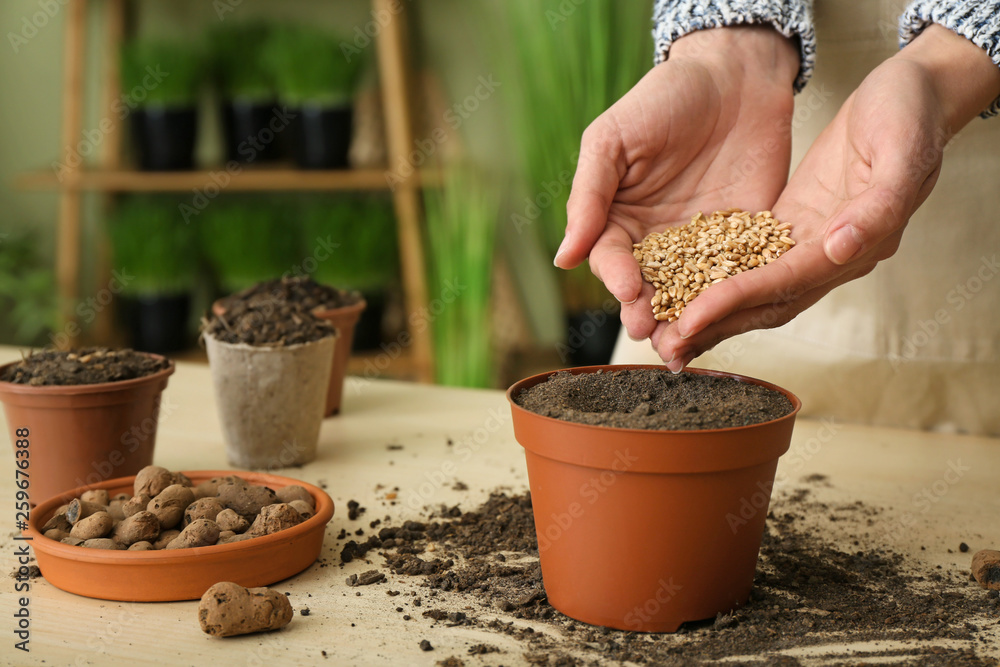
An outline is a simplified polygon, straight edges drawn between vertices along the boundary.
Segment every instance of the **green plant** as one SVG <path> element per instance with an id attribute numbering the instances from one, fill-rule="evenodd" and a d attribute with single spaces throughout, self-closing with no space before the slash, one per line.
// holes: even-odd
<path id="1" fill-rule="evenodd" d="M 136 195 L 122 200 L 108 220 L 108 230 L 113 250 L 114 265 L 130 278 L 123 284 L 123 294 L 143 296 L 177 294 L 191 291 L 196 286 L 199 266 L 196 250 L 196 235 L 192 226 L 184 222 L 178 210 L 177 202 L 172 196 Z"/>
<path id="2" fill-rule="evenodd" d="M 267 43 L 271 32 L 270 27 L 262 21 L 248 21 L 243 23 L 225 22 L 218 24 L 208 31 L 208 41 L 211 51 L 213 76 L 224 96 L 230 99 L 240 99 L 258 101 L 271 101 L 275 95 L 273 78 L 264 61 L 263 54 L 263 45 Z"/>
<path id="3" fill-rule="evenodd" d="M 190 106 L 196 102 L 203 75 L 203 59 L 198 49 L 188 43 L 156 40 L 136 40 L 123 46 L 121 57 L 121 82 L 123 94 L 130 106 Z"/>
<path id="4" fill-rule="evenodd" d="M 305 104 L 341 104 L 350 101 L 357 86 L 365 61 L 361 56 L 348 58 L 341 52 L 338 39 L 315 27 L 285 25 L 274 29 L 264 46 L 262 57 L 275 82 L 280 98 L 289 105 L 298 106 Z"/>
<path id="5" fill-rule="evenodd" d="M 334 195 L 309 199 L 302 207 L 301 215 L 304 246 L 308 255 L 316 257 L 316 268 L 312 272 L 313 278 L 319 282 L 341 288 L 370 291 L 385 287 L 397 279 L 398 270 L 395 218 L 390 200 L 384 197 L 370 196 Z M 335 245 L 324 259 L 307 249 L 328 248 Z"/>
<path id="6" fill-rule="evenodd" d="M 201 245 L 223 288 L 228 291 L 237 291 L 261 281 L 273 279 L 293 270 L 300 262 L 298 241 L 300 236 L 296 220 L 287 213 L 288 207 L 279 199 L 248 195 L 216 199 L 202 214 L 200 232 Z"/>
<path id="7" fill-rule="evenodd" d="M 508 90 L 509 110 L 520 157 L 522 181 L 530 199 L 537 201 L 539 211 L 533 225 L 547 250 L 553 257 L 561 241 L 566 224 L 566 203 L 569 192 L 568 182 L 555 192 L 544 184 L 560 183 L 560 173 L 573 173 L 582 133 L 593 120 L 631 88 L 652 65 L 652 41 L 649 28 L 651 3 L 614 0 L 590 0 L 582 5 L 554 0 L 507 0 L 501 4 L 510 30 L 509 43 L 497 51 L 508 56 L 502 61 L 508 80 L 517 82 Z M 586 266 L 567 272 L 560 271 L 564 298 L 571 310 L 585 308 L 606 298 L 606 292 Z M 545 204 L 539 193 L 551 196 L 551 203 Z"/>
<path id="8" fill-rule="evenodd" d="M 53 272 L 44 266 L 38 251 L 37 238 L 31 234 L 15 234 L 0 233 L 0 311 L 6 314 L 0 325 L 4 338 L 9 342 L 21 345 L 38 345 L 42 343 L 45 335 L 56 328 L 55 289 Z"/>
<path id="9" fill-rule="evenodd" d="M 427 227 L 429 282 L 428 288 L 432 300 L 442 304 L 439 312 L 431 311 L 431 324 L 435 349 L 435 373 L 437 383 L 456 386 L 489 387 L 493 380 L 493 364 L 490 313 L 494 245 L 497 222 L 500 212 L 500 195 L 496 188 L 489 186 L 476 171 L 454 167 L 449 170 L 443 190 L 425 192 Z"/>

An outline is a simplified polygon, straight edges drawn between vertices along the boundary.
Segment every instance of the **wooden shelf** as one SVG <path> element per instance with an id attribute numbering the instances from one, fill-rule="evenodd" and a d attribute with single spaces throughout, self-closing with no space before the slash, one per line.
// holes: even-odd
<path id="1" fill-rule="evenodd" d="M 20 175 L 15 184 L 24 189 L 55 190 L 60 198 L 57 226 L 56 271 L 61 326 L 76 321 L 80 295 L 81 257 L 86 230 L 82 222 L 82 194 L 86 191 L 99 192 L 106 207 L 118 192 L 203 192 L 210 197 L 213 191 L 290 191 L 391 190 L 399 239 L 399 257 L 406 312 L 416 312 L 427 307 L 428 301 L 422 232 L 423 214 L 420 187 L 438 187 L 442 181 L 440 169 L 418 170 L 393 188 L 387 180 L 388 170 L 379 168 L 350 170 L 316 171 L 277 167 L 245 166 L 237 173 L 229 173 L 223 164 L 214 169 L 180 172 L 140 172 L 124 164 L 123 124 L 113 121 L 109 132 L 102 122 L 101 129 L 106 135 L 92 168 L 69 167 L 61 181 L 53 170 L 40 170 Z M 92 70 L 96 69 L 101 117 L 114 120 L 121 89 L 119 52 L 136 21 L 126 21 L 126 14 L 135 9 L 133 0 L 72 0 L 66 8 L 63 66 L 62 144 L 68 148 L 79 144 L 88 100 L 84 84 Z M 414 121 L 407 10 L 396 0 L 370 0 L 372 16 L 390 16 L 374 39 L 385 129 L 388 165 L 407 164 L 414 147 Z M 433 377 L 433 348 L 429 329 L 412 330 L 412 367 L 417 378 L 429 382 Z M 99 284 L 111 279 L 106 238 L 97 238 L 96 264 Z M 93 325 L 103 341 L 109 338 L 110 310 L 105 310 Z M 97 38 L 101 63 L 90 62 L 88 41 Z M 90 19 L 93 12 L 102 25 Z"/>
<path id="2" fill-rule="evenodd" d="M 303 191 L 350 190 L 388 190 L 387 171 L 380 169 L 352 169 L 328 171 L 303 170 L 291 168 L 252 168 L 244 166 L 239 172 L 229 174 L 224 167 L 205 170 L 169 172 L 157 172 L 113 169 L 96 169 L 74 172 L 60 182 L 53 170 L 39 170 L 21 174 L 15 181 L 16 186 L 23 189 L 89 190 L 108 192 L 189 192 L 195 189 L 203 191 L 207 188 L 231 191 Z M 423 170 L 416 173 L 399 185 L 403 187 L 437 186 L 442 183 L 440 170 Z"/>

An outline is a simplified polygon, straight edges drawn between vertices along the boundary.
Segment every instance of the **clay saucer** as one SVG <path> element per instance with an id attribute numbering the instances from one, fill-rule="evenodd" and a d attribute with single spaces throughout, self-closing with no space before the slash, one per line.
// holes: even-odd
<path id="1" fill-rule="evenodd" d="M 184 471 L 194 484 L 216 477 L 236 475 L 253 484 L 264 485 L 276 490 L 289 485 L 301 485 L 314 497 L 316 513 L 301 524 L 274 534 L 235 543 L 165 551 L 119 551 L 92 549 L 72 546 L 44 537 L 39 530 L 60 506 L 90 489 L 106 489 L 111 496 L 121 493 L 132 494 L 134 476 L 119 478 L 77 488 L 45 501 L 32 510 L 25 536 L 29 537 L 43 577 L 57 588 L 86 597 L 123 601 L 172 601 L 198 599 L 212 585 L 221 581 L 231 581 L 249 587 L 266 586 L 290 577 L 308 568 L 318 557 L 321 550 L 326 526 L 333 516 L 334 504 L 329 495 L 317 487 L 295 479 L 269 474 L 230 470 L 226 471 Z"/>

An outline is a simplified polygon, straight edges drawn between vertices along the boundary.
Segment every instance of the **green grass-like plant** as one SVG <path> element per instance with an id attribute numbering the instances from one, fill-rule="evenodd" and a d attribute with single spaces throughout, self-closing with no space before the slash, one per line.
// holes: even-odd
<path id="1" fill-rule="evenodd" d="M 54 275 L 51 268 L 44 266 L 38 251 L 38 238 L 32 233 L 9 234 L 0 232 L 0 311 L 5 314 L 0 324 L 5 342 L 31 346 L 43 344 L 45 335 L 56 328 L 57 322 Z"/>
<path id="2" fill-rule="evenodd" d="M 651 2 L 608 0 L 589 0 L 585 3 L 567 3 L 560 0 L 506 0 L 500 5 L 509 30 L 509 42 L 497 51 L 506 55 L 502 60 L 507 80 L 513 82 L 506 94 L 521 166 L 520 170 L 525 194 L 532 199 L 549 192 L 543 184 L 558 183 L 560 172 L 574 172 L 583 130 L 624 94 L 652 67 Z M 562 239 L 566 224 L 567 184 L 540 211 L 532 226 L 549 254 L 553 257 Z M 564 299 L 571 310 L 585 308 L 608 297 L 603 287 L 585 266 L 569 272 L 560 271 Z"/>
<path id="3" fill-rule="evenodd" d="M 340 288 L 371 292 L 385 287 L 396 281 L 398 274 L 397 233 L 391 199 L 382 196 L 368 195 L 325 195 L 307 199 L 302 206 L 302 241 L 306 256 L 313 256 L 317 261 L 312 276 L 318 282 Z M 330 255 L 324 259 L 315 253 L 321 247 L 323 256 Z M 332 243 L 337 246 L 331 251 L 326 250 Z"/>
<path id="4" fill-rule="evenodd" d="M 234 292 L 259 282 L 280 277 L 287 272 L 292 273 L 301 262 L 299 239 L 301 234 L 295 213 L 285 200 L 268 196 L 238 195 L 218 199 L 212 202 L 200 216 L 199 236 L 202 249 L 219 281 L 221 287 L 229 292 Z"/>
<path id="5" fill-rule="evenodd" d="M 195 287 L 198 277 L 199 265 L 195 229 L 181 218 L 175 198 L 169 196 L 137 195 L 122 199 L 108 221 L 108 231 L 112 246 L 114 267 L 131 279 L 124 282 L 122 293 L 134 296 L 172 295 L 189 292 Z"/>
<path id="6" fill-rule="evenodd" d="M 348 104 L 352 98 L 360 78 L 366 60 L 360 56 L 348 58 L 341 52 L 340 39 L 318 28 L 307 26 L 283 25 L 274 29 L 264 45 L 262 58 L 275 83 L 280 99 L 289 106 L 300 106 L 305 104 L 326 105 Z"/>
<path id="7" fill-rule="evenodd" d="M 473 170 L 456 166 L 449 169 L 443 189 L 426 191 L 428 288 L 431 305 L 428 316 L 431 323 L 435 353 L 435 378 L 439 384 L 470 387 L 491 387 L 494 379 L 492 335 L 490 311 L 495 234 L 501 209 L 499 191 Z"/>
<path id="8" fill-rule="evenodd" d="M 143 39 L 130 42 L 123 46 L 121 57 L 121 83 L 123 95 L 131 106 L 145 107 L 156 106 L 174 107 L 191 106 L 196 103 L 205 68 L 201 51 L 194 45 L 178 41 L 150 40 Z"/>
<path id="9" fill-rule="evenodd" d="M 208 42 L 211 53 L 213 77 L 225 98 L 265 102 L 275 98 L 275 90 L 272 74 L 265 64 L 263 50 L 271 34 L 270 26 L 261 20 L 241 22 L 223 22 L 208 30 Z"/>

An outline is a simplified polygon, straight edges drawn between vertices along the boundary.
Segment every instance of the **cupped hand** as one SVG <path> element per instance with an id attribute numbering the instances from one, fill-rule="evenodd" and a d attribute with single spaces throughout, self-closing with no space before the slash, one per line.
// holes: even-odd
<path id="1" fill-rule="evenodd" d="M 941 167 L 944 149 L 951 136 L 994 98 L 1000 74 L 987 68 L 979 70 L 993 87 L 963 85 L 978 90 L 976 97 L 959 104 L 960 95 L 949 88 L 971 71 L 956 72 L 946 65 L 961 59 L 945 52 L 953 48 L 975 59 L 977 48 L 942 28 L 932 27 L 904 50 L 875 69 L 843 105 L 837 115 L 808 151 L 772 210 L 777 219 L 792 224 L 791 235 L 798 244 L 773 263 L 717 283 L 693 300 L 674 325 L 655 331 L 651 338 L 659 354 L 675 372 L 723 339 L 751 330 L 783 325 L 839 285 L 869 273 L 878 262 L 894 255 L 908 220 L 932 190 Z M 985 65 L 997 69 L 981 51 Z"/>
<path id="2" fill-rule="evenodd" d="M 632 338 L 643 339 L 668 325 L 654 320 L 649 302 L 654 292 L 652 286 L 643 282 L 632 248 L 649 233 L 687 222 L 698 211 L 710 212 L 732 206 L 758 210 L 771 209 L 787 179 L 790 156 L 790 120 L 793 109 L 792 84 L 799 67 L 799 55 L 791 42 L 769 27 L 734 27 L 699 31 L 679 39 L 673 46 L 668 60 L 652 69 L 631 91 L 592 123 L 583 136 L 580 156 L 569 199 L 567 233 L 554 262 L 561 268 L 573 268 L 589 257 L 591 270 L 622 304 L 621 320 Z"/>

